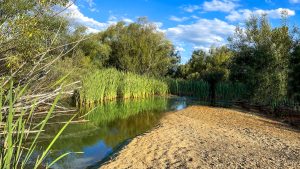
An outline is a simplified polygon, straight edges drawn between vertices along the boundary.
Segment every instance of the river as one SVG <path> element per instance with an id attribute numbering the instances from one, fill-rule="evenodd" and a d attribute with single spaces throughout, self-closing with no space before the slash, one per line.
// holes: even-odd
<path id="1" fill-rule="evenodd" d="M 72 152 L 71 154 L 65 157 L 51 167 L 56 169 L 65 168 L 72 168 L 74 169 L 91 168 L 99 166 L 115 153 L 131 139 L 150 130 L 158 125 L 159 121 L 164 115 L 167 112 L 185 109 L 189 105 L 193 105 L 197 103 L 185 97 L 153 97 L 153 98 L 134 100 L 127 100 L 110 102 L 88 110 L 84 110 L 80 115 L 85 115 L 84 119 L 89 121 L 82 123 L 78 123 L 70 124 L 53 146 L 51 154 L 48 155 L 47 161 L 51 161 L 61 154 L 68 152 Z M 71 116 L 58 116 L 52 119 L 47 126 L 46 130 L 39 140 L 38 144 L 41 150 L 45 149 L 52 139 L 62 126 L 56 122 L 58 122 L 67 120 Z"/>

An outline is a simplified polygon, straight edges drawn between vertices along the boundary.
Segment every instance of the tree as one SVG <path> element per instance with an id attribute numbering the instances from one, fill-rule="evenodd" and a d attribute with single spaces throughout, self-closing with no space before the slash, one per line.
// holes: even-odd
<path id="1" fill-rule="evenodd" d="M 174 47 L 170 41 L 166 39 L 163 33 L 157 30 L 157 26 L 153 24 L 148 22 L 145 18 L 140 18 L 136 23 L 132 23 L 127 26 L 124 22 L 120 22 L 110 27 L 105 31 L 101 33 L 101 43 L 106 44 L 111 47 L 111 51 L 107 65 L 115 67 L 120 70 L 134 72 L 140 74 L 166 75 L 169 70 L 178 62 L 178 56 L 175 51 Z"/>
<path id="2" fill-rule="evenodd" d="M 211 104 L 211 105 L 215 105 L 216 101 L 216 87 L 219 82 L 225 80 L 227 80 L 229 76 L 229 64 L 232 56 L 232 52 L 225 46 L 221 46 L 223 47 L 217 47 L 219 48 L 212 47 L 208 53 L 202 50 L 195 50 L 192 55 L 191 59 L 185 65 L 181 65 L 179 70 L 177 74 L 188 79 L 200 80 L 201 79 L 209 83 L 209 97 Z"/>
<path id="3" fill-rule="evenodd" d="M 246 22 L 246 26 L 244 30 L 239 28 L 237 28 L 234 36 L 229 39 L 231 51 L 234 51 L 234 55 L 231 66 L 231 73 L 230 80 L 237 81 L 246 84 L 249 90 L 249 97 L 253 99 L 256 102 L 269 103 L 281 100 L 285 98 L 287 94 L 287 80 L 289 56 L 292 44 L 292 39 L 289 33 L 289 29 L 284 23 L 281 27 L 273 28 L 271 27 L 266 16 L 262 16 L 259 18 L 253 17 Z"/>
<path id="4" fill-rule="evenodd" d="M 201 50 L 196 50 L 194 51 L 193 51 L 191 59 L 188 62 L 189 72 L 187 76 L 187 79 L 197 79 L 201 78 L 201 75 L 202 71 L 206 69 L 206 66 L 205 59 L 208 57 L 205 51 Z"/>
<path id="5" fill-rule="evenodd" d="M 70 33 L 67 37 L 67 41 L 70 43 L 74 42 L 79 41 L 83 38 L 85 39 L 82 41 L 74 48 L 73 45 L 69 45 L 69 49 L 73 50 L 67 55 L 64 58 L 68 57 L 72 59 L 77 67 L 86 68 L 91 66 L 95 66 L 99 68 L 103 68 L 108 60 L 111 52 L 111 47 L 107 44 L 101 43 L 100 38 L 101 40 L 101 35 L 99 34 L 89 34 L 86 32 L 87 28 L 83 26 L 80 26 L 76 28 L 74 32 Z"/>
<path id="6" fill-rule="evenodd" d="M 221 81 L 227 80 L 229 76 L 229 68 L 228 68 L 230 60 L 232 56 L 232 53 L 227 47 L 223 46 L 224 47 L 216 48 L 211 48 L 210 53 L 210 57 L 206 57 L 206 68 L 203 73 L 202 78 L 209 83 L 209 94 L 211 105 L 215 105 L 216 103 L 216 88 L 217 84 Z"/>
<path id="7" fill-rule="evenodd" d="M 56 15 L 55 11 L 52 10 L 54 5 L 67 5 L 68 0 L 39 1 L 33 0 L 20 0 L 17 2 L 14 0 L 6 0 L 4 1 L 0 1 L 0 67 L 1 65 L 0 75 L 7 75 L 17 70 L 23 66 L 23 70 L 30 70 L 37 62 L 41 55 L 51 47 L 58 46 L 60 42 L 59 38 L 55 38 L 58 33 L 66 33 L 68 24 L 66 20 Z M 55 52 L 52 49 L 52 54 Z"/>
<path id="8" fill-rule="evenodd" d="M 289 96 L 294 99 L 298 102 L 300 102 L 300 44 L 297 44 L 294 49 L 291 56 L 290 63 L 289 84 Z"/>

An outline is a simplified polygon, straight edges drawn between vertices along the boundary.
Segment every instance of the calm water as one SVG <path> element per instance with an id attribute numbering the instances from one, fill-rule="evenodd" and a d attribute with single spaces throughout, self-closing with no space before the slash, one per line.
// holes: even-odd
<path id="1" fill-rule="evenodd" d="M 86 168 L 92 166 L 97 166 L 103 162 L 109 156 L 128 141 L 129 139 L 146 132 L 156 126 L 165 112 L 183 109 L 189 105 L 194 104 L 191 100 L 181 97 L 176 97 L 166 98 L 156 97 L 154 98 L 139 100 L 130 100 L 113 102 L 97 107 L 87 115 L 86 114 L 85 119 L 90 121 L 85 123 L 70 124 L 63 134 L 53 147 L 54 151 L 50 155 L 48 160 L 51 161 L 51 157 L 56 157 L 60 154 L 67 152 L 83 152 L 79 154 L 75 153 L 69 155 L 56 164 L 53 168 Z M 47 130 L 43 135 L 39 143 L 42 149 L 46 147 L 57 132 L 58 132 L 62 125 L 56 124 L 47 125 Z M 53 119 L 51 122 L 64 121 L 70 117 L 68 116 L 61 116 Z"/>

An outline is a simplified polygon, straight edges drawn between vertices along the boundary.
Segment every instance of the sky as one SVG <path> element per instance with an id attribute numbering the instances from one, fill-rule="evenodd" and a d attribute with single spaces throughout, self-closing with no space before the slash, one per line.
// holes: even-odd
<path id="1" fill-rule="evenodd" d="M 182 56 L 181 61 L 183 63 L 187 62 L 194 50 L 199 49 L 207 50 L 212 46 L 216 46 L 226 45 L 228 37 L 234 33 L 236 26 L 243 26 L 246 19 L 253 15 L 267 14 L 273 27 L 280 25 L 282 11 L 285 11 L 288 17 L 288 21 L 291 26 L 300 26 L 300 0 L 76 0 L 75 3 L 70 3 L 70 7 L 63 12 L 69 19 L 72 23 L 86 26 L 89 32 L 97 32 L 105 30 L 109 26 L 119 21 L 123 21 L 127 23 L 131 23 L 137 20 L 137 18 L 146 16 L 148 20 L 156 24 L 158 29 L 165 33 L 166 37 L 172 41 Z"/>

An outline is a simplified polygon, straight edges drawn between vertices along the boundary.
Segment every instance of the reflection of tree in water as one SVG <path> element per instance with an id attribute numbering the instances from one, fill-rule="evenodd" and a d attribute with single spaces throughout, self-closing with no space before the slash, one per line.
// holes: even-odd
<path id="1" fill-rule="evenodd" d="M 65 130 L 63 134 L 55 144 L 53 148 L 55 150 L 66 150 L 74 152 L 83 151 L 83 148 L 93 146 L 102 140 L 109 147 L 115 147 L 124 141 L 148 130 L 152 127 L 157 124 L 161 116 L 161 112 L 166 111 L 168 106 L 168 100 L 164 98 L 150 98 L 152 99 L 134 100 L 128 100 L 124 102 L 112 102 L 98 107 L 85 118 L 90 121 L 82 124 L 72 124 Z M 40 144 L 41 146 L 49 144 L 49 140 L 58 132 L 62 125 L 51 125 L 44 134 Z M 69 117 L 64 117 L 55 120 L 64 120 Z"/>

